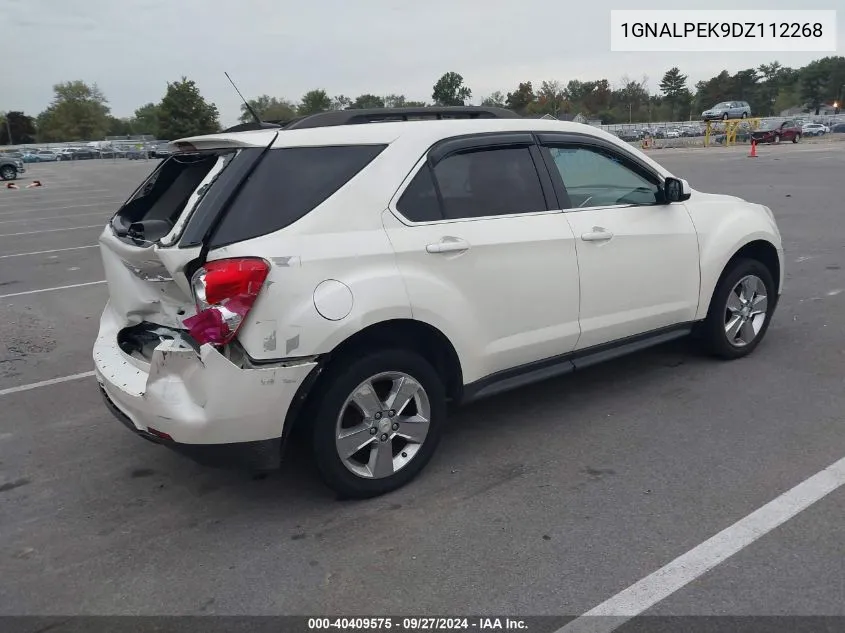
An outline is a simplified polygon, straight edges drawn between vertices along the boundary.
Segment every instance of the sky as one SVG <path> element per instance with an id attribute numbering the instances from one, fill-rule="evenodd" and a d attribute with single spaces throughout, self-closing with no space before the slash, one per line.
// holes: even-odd
<path id="1" fill-rule="evenodd" d="M 51 102 L 54 83 L 78 79 L 100 86 L 116 117 L 129 117 L 138 106 L 161 99 L 168 83 L 185 76 L 196 81 L 204 96 L 218 105 L 224 126 L 235 123 L 240 113 L 240 101 L 223 74 L 227 70 L 248 99 L 264 93 L 296 102 L 307 90 L 323 88 L 331 95 L 404 94 L 408 99 L 430 101 L 433 83 L 446 71 L 458 71 L 472 91 L 475 104 L 495 90 L 513 91 L 520 81 L 557 81 L 606 79 L 615 86 L 626 76 L 639 81 L 645 76 L 653 93 L 666 70 L 677 65 L 689 78 L 689 87 L 726 69 L 732 72 L 777 60 L 788 66 L 799 66 L 829 54 L 845 55 L 845 7 L 840 0 L 815 0 L 809 8 L 792 0 L 686 1 L 685 9 L 839 9 L 837 53 L 623 53 L 610 51 L 610 9 L 665 9 L 670 16 L 679 6 L 676 0 L 615 0 L 344 0 L 115 0 L 0 0 L 3 25 L 1 50 L 15 51 L 13 64 L 3 63 L 0 110 L 20 110 L 35 116 Z"/>

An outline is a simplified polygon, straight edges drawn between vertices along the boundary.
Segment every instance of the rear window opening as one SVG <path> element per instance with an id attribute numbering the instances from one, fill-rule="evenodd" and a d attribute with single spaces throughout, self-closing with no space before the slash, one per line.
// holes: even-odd
<path id="1" fill-rule="evenodd" d="M 219 151 L 174 155 L 163 161 L 138 188 L 113 218 L 112 226 L 118 237 L 140 244 L 157 242 L 171 231 L 191 198 L 203 181 L 220 161 L 228 161 L 235 153 L 234 149 Z"/>

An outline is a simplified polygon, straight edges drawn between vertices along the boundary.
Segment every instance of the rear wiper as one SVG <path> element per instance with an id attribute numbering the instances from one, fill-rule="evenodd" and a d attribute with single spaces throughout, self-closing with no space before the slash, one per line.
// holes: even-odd
<path id="1" fill-rule="evenodd" d="M 151 244 L 157 241 L 169 233 L 172 228 L 172 226 L 168 220 L 153 219 L 130 223 L 126 235 L 137 243 Z"/>

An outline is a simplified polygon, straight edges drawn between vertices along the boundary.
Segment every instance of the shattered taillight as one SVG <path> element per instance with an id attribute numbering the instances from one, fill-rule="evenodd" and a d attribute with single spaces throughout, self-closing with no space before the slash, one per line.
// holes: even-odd
<path id="1" fill-rule="evenodd" d="M 192 337 L 200 344 L 224 345 L 233 339 L 258 296 L 269 271 L 269 265 L 265 260 L 258 258 L 236 258 L 209 261 L 193 275 L 191 282 L 196 304 L 197 314 L 183 321 Z"/>

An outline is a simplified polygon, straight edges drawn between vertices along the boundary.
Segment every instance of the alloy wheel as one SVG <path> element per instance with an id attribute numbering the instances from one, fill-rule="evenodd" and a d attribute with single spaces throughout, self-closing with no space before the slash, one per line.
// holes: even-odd
<path id="1" fill-rule="evenodd" d="M 335 444 L 339 457 L 346 468 L 357 476 L 367 479 L 381 479 L 392 476 L 413 460 L 424 443 L 428 434 L 431 417 L 431 406 L 428 395 L 419 382 L 409 375 L 401 372 L 384 372 L 371 377 L 358 385 L 342 406 L 336 425 Z"/>
<path id="2" fill-rule="evenodd" d="M 726 303 L 724 329 L 729 343 L 736 347 L 743 347 L 751 343 L 756 339 L 766 322 L 768 307 L 768 299 L 766 287 L 763 281 L 755 275 L 748 275 L 739 280 L 730 292 Z"/>

